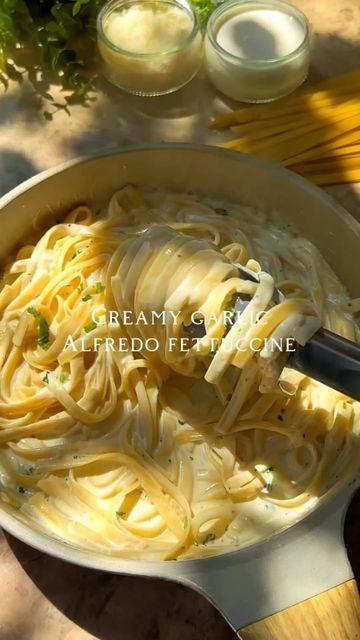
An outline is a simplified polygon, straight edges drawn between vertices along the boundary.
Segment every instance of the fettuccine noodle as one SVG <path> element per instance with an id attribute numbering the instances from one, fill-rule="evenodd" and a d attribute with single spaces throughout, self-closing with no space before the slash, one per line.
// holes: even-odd
<path id="1" fill-rule="evenodd" d="M 187 558 L 223 552 L 287 526 L 338 483 L 351 466 L 358 450 L 359 407 L 356 402 L 286 367 L 287 350 L 273 348 L 274 341 L 294 339 L 303 344 L 322 325 L 352 340 L 358 340 L 358 329 L 353 314 L 359 309 L 314 246 L 289 229 L 266 219 L 264 215 L 247 207 L 183 195 L 144 191 L 129 186 L 116 193 L 102 212 L 78 206 L 32 245 L 23 246 L 4 271 L 0 302 L 0 499 L 19 511 L 19 516 L 48 533 L 80 547 L 129 558 L 158 559 Z M 247 267 L 256 277 L 254 282 L 239 276 L 236 263 Z M 236 313 L 238 299 L 246 301 L 241 313 Z M 277 300 L 276 287 L 283 295 Z"/>

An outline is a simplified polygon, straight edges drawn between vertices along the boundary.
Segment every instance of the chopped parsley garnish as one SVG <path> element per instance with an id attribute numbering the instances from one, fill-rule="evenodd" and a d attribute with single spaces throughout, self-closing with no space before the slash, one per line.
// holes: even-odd
<path id="1" fill-rule="evenodd" d="M 81 253 L 81 250 L 79 249 L 78 248 L 72 256 L 70 260 L 72 261 L 73 260 Z"/>
<path id="2" fill-rule="evenodd" d="M 22 494 L 23 494 L 27 491 L 26 490 L 23 486 L 18 486 L 17 489 L 18 492 Z"/>
<path id="3" fill-rule="evenodd" d="M 86 302 L 92 299 L 92 295 L 90 294 L 86 294 L 83 298 L 82 296 L 82 301 L 85 302 Z"/>
<path id="4" fill-rule="evenodd" d="M 28 468 L 25 473 L 27 474 L 25 475 L 34 475 L 32 474 L 36 471 L 36 467 L 34 466 L 32 466 Z"/>
<path id="5" fill-rule="evenodd" d="M 76 288 L 79 293 L 79 294 L 83 291 L 84 287 L 83 283 L 80 283 Z"/>
<path id="6" fill-rule="evenodd" d="M 182 419 L 178 419 L 178 423 L 181 425 L 184 425 L 185 423 Z"/>
<path id="7" fill-rule="evenodd" d="M 120 517 L 124 517 L 126 514 L 126 512 L 124 511 L 117 511 L 116 514 Z"/>
<path id="8" fill-rule="evenodd" d="M 224 216 L 228 216 L 228 211 L 224 208 L 215 208 L 215 212 L 220 215 Z"/>
<path id="9" fill-rule="evenodd" d="M 272 490 L 273 486 L 273 478 L 274 477 L 270 476 L 265 486 L 265 487 L 269 493 Z M 264 470 L 265 475 L 266 474 L 270 474 L 273 472 L 274 468 L 275 467 L 271 466 Z"/>
<path id="10" fill-rule="evenodd" d="M 225 308 L 225 311 L 234 315 L 236 312 L 235 304 L 234 299 L 234 295 L 231 300 L 229 302 Z"/>
<path id="11" fill-rule="evenodd" d="M 214 541 L 216 539 L 216 535 L 215 534 L 210 532 L 210 533 L 207 534 L 205 538 L 202 542 L 203 545 L 205 545 L 209 543 Z"/>
<path id="12" fill-rule="evenodd" d="M 97 324 L 95 322 L 88 325 L 84 326 L 84 329 L 85 333 L 88 333 L 92 331 L 97 328 Z"/>
<path id="13" fill-rule="evenodd" d="M 199 20 L 202 26 L 204 27 L 212 11 L 216 8 L 217 4 L 215 0 L 193 0 L 192 3 L 194 6 L 198 15 Z"/>
<path id="14" fill-rule="evenodd" d="M 47 384 L 49 383 L 49 372 L 46 372 L 45 376 L 42 379 L 43 382 Z"/>
<path id="15" fill-rule="evenodd" d="M 98 282 L 97 282 L 95 286 L 96 293 L 99 294 L 104 292 L 105 288 L 105 287 L 102 283 Z"/>
<path id="16" fill-rule="evenodd" d="M 67 380 L 68 378 L 68 374 L 64 372 L 62 372 L 59 377 L 59 379 L 60 383 L 64 384 Z"/>
<path id="17" fill-rule="evenodd" d="M 50 342 L 49 331 L 49 327 L 48 323 L 46 319 L 37 309 L 33 307 L 29 307 L 27 310 L 28 313 L 33 316 L 38 323 L 39 329 L 39 336 L 37 340 L 37 343 L 41 348 L 46 349 L 49 347 Z"/>

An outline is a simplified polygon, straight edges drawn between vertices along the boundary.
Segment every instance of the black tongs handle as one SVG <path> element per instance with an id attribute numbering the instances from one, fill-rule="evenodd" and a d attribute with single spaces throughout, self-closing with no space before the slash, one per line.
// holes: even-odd
<path id="1" fill-rule="evenodd" d="M 287 365 L 292 368 L 313 378 L 339 391 L 356 400 L 360 400 L 360 345 L 348 340 L 322 328 L 303 346 L 297 345 L 296 349 L 289 358 Z"/>

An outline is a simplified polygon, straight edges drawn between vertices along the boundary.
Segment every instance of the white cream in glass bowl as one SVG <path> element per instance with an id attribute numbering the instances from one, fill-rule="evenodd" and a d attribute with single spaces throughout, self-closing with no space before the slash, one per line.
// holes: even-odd
<path id="1" fill-rule="evenodd" d="M 208 75 L 215 87 L 224 94 L 238 101 L 258 103 L 272 101 L 290 93 L 304 81 L 308 72 L 310 55 L 309 34 L 309 25 L 303 13 L 293 6 L 281 0 L 231 0 L 222 4 L 214 11 L 209 20 L 205 40 L 205 58 Z"/>
<path id="2" fill-rule="evenodd" d="M 111 0 L 99 14 L 97 23 L 98 45 L 103 64 L 103 72 L 110 82 L 130 93 L 145 96 L 157 96 L 175 91 L 189 82 L 196 74 L 202 62 L 202 37 L 196 13 L 190 5 L 174 0 Z"/>

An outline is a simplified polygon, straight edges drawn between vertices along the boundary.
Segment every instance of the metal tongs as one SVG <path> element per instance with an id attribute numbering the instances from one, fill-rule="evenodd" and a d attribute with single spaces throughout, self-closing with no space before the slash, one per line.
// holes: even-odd
<path id="1" fill-rule="evenodd" d="M 360 400 L 360 345 L 321 327 L 308 341 L 303 347 L 295 341 L 295 350 L 291 352 L 286 365 L 356 400 Z M 239 275 L 242 279 L 255 282 L 260 282 L 256 273 L 236 263 Z M 238 295 L 235 304 L 235 310 L 238 314 L 244 311 L 250 300 L 249 296 Z M 284 296 L 279 290 L 275 289 L 273 299 L 277 305 L 284 300 Z"/>
<path id="2" fill-rule="evenodd" d="M 291 352 L 286 365 L 354 399 L 360 400 L 360 345 L 321 327 L 303 347 L 295 341 L 295 351 Z M 238 271 L 242 279 L 258 282 L 255 272 L 236 264 Z M 284 296 L 279 290 L 275 290 L 274 299 L 277 304 L 283 300 Z M 247 303 L 239 297 L 239 305 L 235 305 L 235 310 L 244 310 Z"/>

